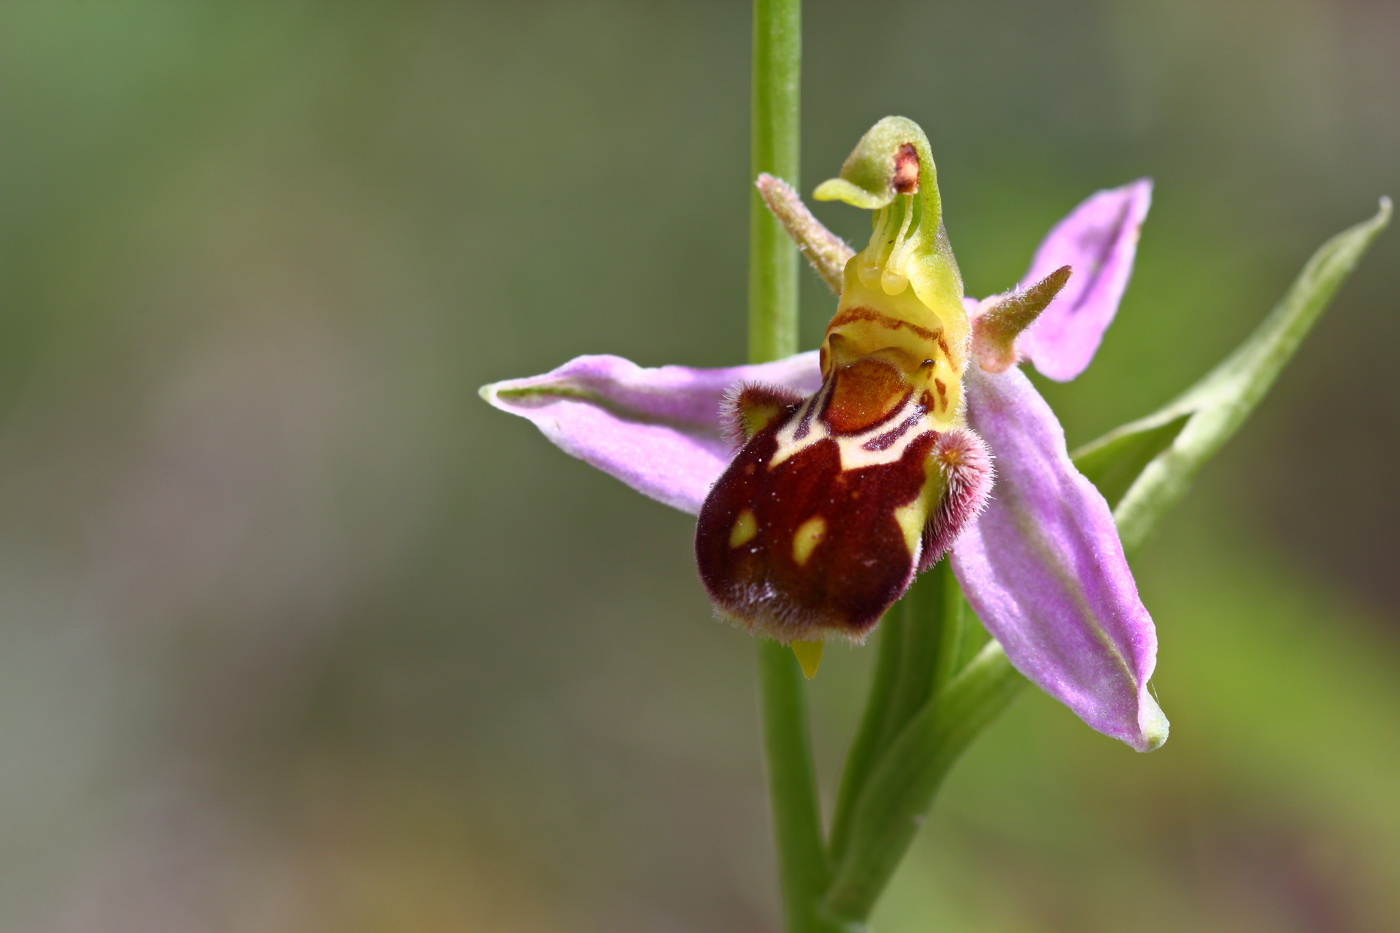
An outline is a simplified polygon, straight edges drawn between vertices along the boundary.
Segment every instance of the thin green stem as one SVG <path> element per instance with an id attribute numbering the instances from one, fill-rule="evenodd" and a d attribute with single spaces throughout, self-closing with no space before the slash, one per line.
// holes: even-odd
<path id="1" fill-rule="evenodd" d="M 970 664 L 907 722 L 871 774 L 857 802 L 850 840 L 843 857 L 835 867 L 825 906 L 830 915 L 856 923 L 866 920 L 906 851 L 942 779 L 970 743 L 1022 689 L 1026 680 L 1010 666 L 999 644 L 989 643 Z"/>
<path id="2" fill-rule="evenodd" d="M 788 645 L 764 639 L 759 644 L 759 679 L 769 795 L 787 933 L 829 933 L 843 928 L 828 923 L 816 912 L 830 879 L 830 865 L 823 843 L 815 774 L 809 740 L 803 675 Z"/>
<path id="3" fill-rule="evenodd" d="M 963 664 L 963 653 L 970 610 L 951 568 L 951 559 L 946 557 L 929 573 L 936 576 L 940 583 L 938 621 L 938 641 L 931 694 L 935 695 L 952 680 Z"/>
<path id="4" fill-rule="evenodd" d="M 803 677 L 788 646 L 765 640 L 758 647 L 759 679 L 769 791 L 787 933 L 833 933 L 844 928 L 826 921 L 816 913 L 831 872 L 823 838 L 815 772 L 809 740 Z M 753 11 L 752 136 L 750 181 L 766 172 L 796 185 L 799 159 L 800 0 L 755 0 Z M 749 357 L 752 362 L 766 362 L 797 352 L 798 255 L 754 188 L 750 195 Z"/>
<path id="5" fill-rule="evenodd" d="M 949 576 L 946 580 L 939 568 L 918 576 L 895 608 L 904 614 L 903 644 L 888 726 L 881 747 L 891 742 L 912 716 L 932 698 L 943 627 L 942 610 L 945 599 L 943 590 L 946 584 L 956 585 Z"/>
<path id="6" fill-rule="evenodd" d="M 832 825 L 830 849 L 834 864 L 839 864 L 849 842 L 856 805 L 872 772 L 878 767 L 885 752 L 908 723 L 959 670 L 965 620 L 963 596 L 946 559 L 920 577 L 880 623 L 880 653 L 874 670 L 866 711 L 848 753 Z"/>
<path id="7" fill-rule="evenodd" d="M 753 61 L 751 107 L 751 183 L 765 171 L 797 188 L 799 165 L 800 15 L 800 0 L 755 0 L 753 8 Z M 764 362 L 789 356 L 797 352 L 798 257 L 779 222 L 768 212 L 756 187 L 750 190 L 749 315 L 749 361 Z"/>
<path id="8" fill-rule="evenodd" d="M 873 675 L 868 707 L 847 756 L 833 819 L 830 850 L 834 861 L 839 861 L 850 836 L 856 804 L 872 771 L 876 768 L 889 745 L 911 716 L 931 698 L 940 628 L 939 616 L 942 600 L 939 580 L 931 573 L 918 577 L 898 603 L 887 612 L 880 624 L 880 653 Z"/>
<path id="9" fill-rule="evenodd" d="M 830 851 L 833 862 L 838 862 L 850 833 L 854 805 L 869 774 L 877 764 L 890 731 L 889 723 L 904 640 L 905 613 L 896 608 L 884 616 L 877 628 L 878 653 L 862 718 L 848 752 L 838 792 L 830 836 Z"/>

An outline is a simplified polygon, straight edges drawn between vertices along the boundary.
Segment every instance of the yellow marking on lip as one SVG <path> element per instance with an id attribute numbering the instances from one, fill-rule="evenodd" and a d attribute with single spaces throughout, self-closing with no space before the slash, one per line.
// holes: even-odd
<path id="1" fill-rule="evenodd" d="M 744 509 L 739 515 L 732 528 L 728 544 L 732 548 L 738 548 L 752 540 L 758 534 L 758 524 L 754 512 L 750 509 Z"/>
<path id="2" fill-rule="evenodd" d="M 894 517 L 901 531 L 907 548 L 911 556 L 917 557 L 924 526 L 927 519 L 928 510 L 922 496 L 908 504 L 894 509 Z"/>
<path id="3" fill-rule="evenodd" d="M 961 458 L 961 451 L 944 451 L 943 455 L 929 458 L 925 464 L 925 482 L 918 496 L 908 504 L 895 508 L 893 515 L 903 535 L 906 546 L 911 556 L 916 560 L 920 557 L 923 532 L 930 515 L 946 492 L 943 475 L 937 464 L 953 462 Z"/>
<path id="4" fill-rule="evenodd" d="M 803 566 L 809 560 L 814 549 L 825 539 L 827 524 L 824 518 L 820 516 L 814 516 L 801 524 L 795 532 L 793 540 L 793 559 L 799 566 Z"/>

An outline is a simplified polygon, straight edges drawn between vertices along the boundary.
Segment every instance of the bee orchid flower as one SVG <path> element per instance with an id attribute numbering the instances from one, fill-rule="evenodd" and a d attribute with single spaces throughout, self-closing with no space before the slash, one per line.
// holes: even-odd
<path id="1" fill-rule="evenodd" d="M 979 302 L 966 298 L 944 225 L 934 165 L 922 129 L 894 116 L 868 131 L 836 177 L 817 188 L 816 197 L 874 211 L 871 241 L 855 255 L 813 219 L 793 193 L 774 178 L 760 180 L 766 201 L 841 298 L 820 349 L 772 363 L 718 369 L 644 368 L 614 356 L 582 356 L 547 374 L 486 385 L 481 394 L 491 405 L 531 420 L 554 444 L 665 504 L 698 515 L 696 550 L 700 577 L 720 617 L 807 651 L 828 636 L 861 641 L 921 572 L 947 553 L 969 603 L 1018 670 L 1097 730 L 1146 752 L 1165 742 L 1168 723 L 1148 689 L 1157 656 L 1154 623 L 1140 600 L 1107 501 L 1071 462 L 1058 419 L 1017 364 L 1026 359 L 1050 379 L 1070 380 L 1088 365 L 1116 311 L 1130 274 L 1152 188 L 1146 180 L 1092 195 L 1049 232 L 1017 289 Z"/>

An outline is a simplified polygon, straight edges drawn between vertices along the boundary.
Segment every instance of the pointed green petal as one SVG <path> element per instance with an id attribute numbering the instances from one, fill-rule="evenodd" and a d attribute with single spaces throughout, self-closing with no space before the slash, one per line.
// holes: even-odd
<path id="1" fill-rule="evenodd" d="M 1077 468 L 1095 485 L 1111 506 L 1115 506 L 1152 461 L 1170 447 L 1190 418 L 1191 414 L 1183 414 L 1164 423 L 1141 421 L 1120 428 L 1075 453 L 1072 458 Z"/>
<path id="2" fill-rule="evenodd" d="M 1120 457 L 1141 461 L 1145 452 L 1158 447 L 1115 506 L 1114 512 L 1125 549 L 1130 552 L 1142 544 L 1167 510 L 1184 495 L 1196 473 L 1239 428 L 1260 401 L 1343 282 L 1391 218 L 1391 201 L 1382 197 L 1378 212 L 1370 219 L 1341 232 L 1323 244 L 1311 258 L 1282 300 L 1241 347 L 1183 395 L 1149 416 L 1116 429 L 1078 452 L 1074 458 L 1102 477 Z"/>
<path id="3" fill-rule="evenodd" d="M 1042 313 L 1070 279 L 1073 269 L 1068 265 L 1062 265 L 1041 280 L 1024 289 L 990 299 L 982 303 L 982 310 L 974 322 L 973 333 L 973 353 L 982 369 L 994 373 L 1003 372 L 1017 362 L 1016 340 Z"/>

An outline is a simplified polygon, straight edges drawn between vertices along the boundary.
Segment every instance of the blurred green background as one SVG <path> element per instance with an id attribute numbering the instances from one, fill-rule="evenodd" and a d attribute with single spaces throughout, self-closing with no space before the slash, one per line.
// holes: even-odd
<path id="1" fill-rule="evenodd" d="M 728 2 L 249 2 L 8 0 L 0 12 L 0 931 L 659 931 L 775 929 L 777 904 L 756 740 L 751 639 L 712 620 L 690 563 L 692 523 L 556 452 L 530 426 L 485 407 L 479 384 L 544 371 L 581 352 L 617 352 L 643 363 L 729 364 L 743 353 L 749 10 Z M 1396 232 L 1382 238 L 1254 419 L 1135 564 L 1162 641 L 1157 688 L 1174 730 L 1163 751 L 1140 758 L 1029 690 L 959 765 L 876 920 L 880 931 L 1374 931 L 1400 928 L 1400 644 Z M 1400 191 L 1400 5 L 1376 0 L 911 3 L 810 0 L 805 18 L 804 189 L 833 173 L 863 130 L 886 112 L 917 118 L 932 136 L 952 239 L 973 295 L 1012 284 L 1047 226 L 1093 190 L 1150 174 L 1158 185 L 1132 288 L 1093 368 L 1073 385 L 1045 387 L 1075 445 L 1166 400 L 1228 351 L 1272 305 L 1314 246 Z M 872 652 L 839 649 L 812 685 L 816 738 L 828 794 L 859 710 Z M 833 301 L 804 277 L 804 342 L 815 344 Z M 819 212 L 839 232 L 859 238 L 865 217 L 838 205 Z"/>

